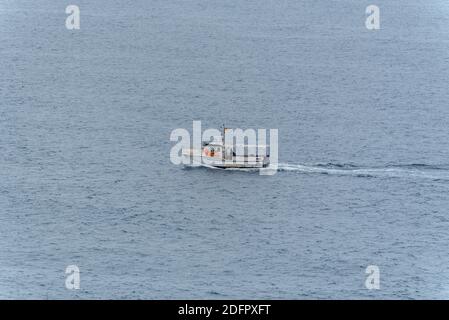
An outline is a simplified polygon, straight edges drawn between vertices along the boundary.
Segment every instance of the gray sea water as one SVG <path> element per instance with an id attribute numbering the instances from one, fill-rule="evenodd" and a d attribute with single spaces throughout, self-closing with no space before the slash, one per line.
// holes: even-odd
<path id="1" fill-rule="evenodd" d="M 449 4 L 448 0 L 366 1 L 282 0 L 244 1 L 86 0 L 60 1 L 0 0 L 0 298 L 104 299 L 245 298 L 310 299 L 314 298 L 449 299 Z M 201 120 L 204 127 L 279 128 L 280 169 L 273 177 L 250 172 L 183 168 L 170 163 L 170 132 L 176 128 L 192 129 L 192 120 Z M 65 7 L 70 4 L 80 5 L 81 30 L 65 29 Z M 380 7 L 381 30 L 365 29 L 366 7 L 372 3 Z M 82 282 L 79 290 L 65 289 L 66 266 L 78 265 Z M 365 268 L 375 264 L 380 270 L 380 290 L 367 290 Z"/>

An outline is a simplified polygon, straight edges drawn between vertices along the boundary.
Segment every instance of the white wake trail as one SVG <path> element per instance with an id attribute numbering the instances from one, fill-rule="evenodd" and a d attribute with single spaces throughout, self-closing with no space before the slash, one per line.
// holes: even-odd
<path id="1" fill-rule="evenodd" d="M 449 181 L 449 166 L 413 165 L 401 165 L 378 167 L 368 167 L 339 164 L 304 164 L 278 163 L 278 172 L 296 172 L 306 174 L 317 174 L 328 175 L 345 176 L 383 178 L 425 179 Z M 258 172 L 260 169 L 250 168 L 229 168 L 225 169 L 216 167 L 202 163 L 196 162 L 190 167 L 200 167 L 217 170 L 248 172 Z"/>
<path id="2" fill-rule="evenodd" d="M 326 165 L 312 165 L 298 164 L 280 163 L 278 167 L 278 171 L 290 171 L 311 174 L 321 174 L 346 176 L 371 177 L 412 178 L 418 178 L 438 180 L 449 180 L 449 169 L 440 167 L 417 165 L 390 166 L 380 167 L 366 167 L 356 166 L 334 165 L 330 164 Z"/>

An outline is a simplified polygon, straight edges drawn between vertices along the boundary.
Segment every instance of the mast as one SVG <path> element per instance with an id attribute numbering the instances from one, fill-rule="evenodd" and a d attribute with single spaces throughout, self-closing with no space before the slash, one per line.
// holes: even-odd
<path id="1" fill-rule="evenodd" d="M 222 143 L 223 147 L 222 152 L 222 160 L 224 163 L 225 159 L 226 150 L 225 139 L 225 133 L 226 129 L 224 123 L 222 124 L 223 132 Z"/>

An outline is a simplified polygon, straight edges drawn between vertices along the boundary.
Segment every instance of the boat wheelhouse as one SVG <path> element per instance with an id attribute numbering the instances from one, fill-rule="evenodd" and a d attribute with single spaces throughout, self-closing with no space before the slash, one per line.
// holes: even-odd
<path id="1" fill-rule="evenodd" d="M 214 138 L 209 142 L 203 143 L 201 150 L 191 149 L 182 149 L 182 156 L 187 158 L 187 162 L 194 165 L 202 165 L 211 166 L 224 169 L 229 168 L 264 168 L 268 167 L 270 162 L 269 147 L 265 145 L 245 145 L 241 144 L 235 145 L 228 145 L 223 143 L 220 138 Z"/>

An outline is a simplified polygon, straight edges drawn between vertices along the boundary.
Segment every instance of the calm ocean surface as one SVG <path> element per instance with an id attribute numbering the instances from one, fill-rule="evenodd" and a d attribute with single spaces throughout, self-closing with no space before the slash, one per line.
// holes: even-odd
<path id="1" fill-rule="evenodd" d="M 448 0 L 417 1 L 326 1 L 322 0 L 222 1 L 73 0 L 69 3 L 57 1 L 0 0 L 0 298 L 110 299 L 241 298 L 381 298 L 449 298 L 449 4 Z M 280 168 L 275 176 L 263 176 L 249 172 L 181 168 L 170 163 L 170 132 L 177 127 L 192 130 L 192 120 L 201 120 L 205 127 L 279 128 Z M 365 8 L 372 3 L 381 7 L 381 30 L 371 32 L 365 28 Z M 77 3 L 81 11 L 81 30 L 70 31 L 65 28 L 65 6 Z M 65 268 L 74 263 L 81 270 L 81 290 L 65 289 Z M 369 264 L 380 267 L 380 290 L 365 289 L 365 269 Z"/>

